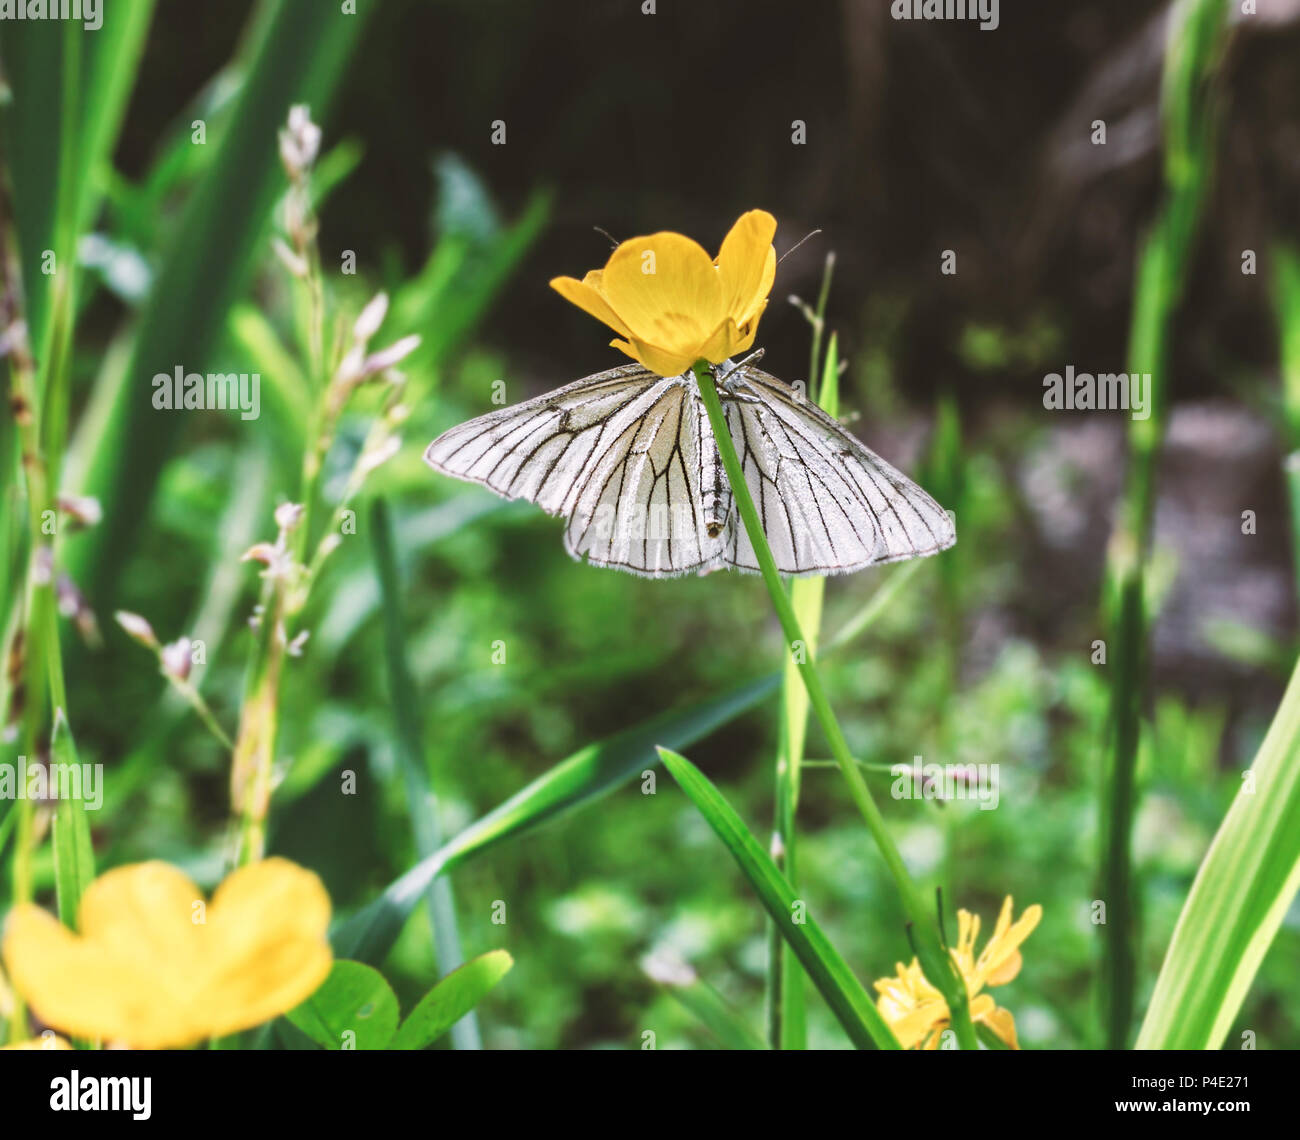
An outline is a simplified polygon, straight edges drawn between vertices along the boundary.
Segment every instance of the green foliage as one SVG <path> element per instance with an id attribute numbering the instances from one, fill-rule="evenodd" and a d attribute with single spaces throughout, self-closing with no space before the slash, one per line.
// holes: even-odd
<path id="1" fill-rule="evenodd" d="M 862 1048 L 899 1048 L 898 1043 L 863 987 L 815 921 L 806 912 L 806 903 L 798 897 L 738 816 L 709 780 L 683 757 L 666 749 L 659 749 L 664 764 L 730 852 L 779 931 L 798 958 L 855 1046 Z"/>
<path id="2" fill-rule="evenodd" d="M 423 1049 L 433 1043 L 473 1009 L 513 966 L 513 959 L 505 950 L 497 950 L 486 953 L 461 966 L 438 982 L 420 1001 L 405 1019 L 391 1043 L 393 1048 L 408 1050 Z"/>
<path id="3" fill-rule="evenodd" d="M 389 985 L 377 970 L 357 962 L 339 960 L 334 963 L 326 980 L 312 996 L 286 1015 L 289 1021 L 313 1041 L 327 1049 L 381 1049 L 389 1045 L 397 1028 L 399 1015 L 398 1001 Z"/>
<path id="4" fill-rule="evenodd" d="M 1136 1043 L 1139 1048 L 1190 1049 L 1222 1049 L 1263 958 L 1275 937 L 1300 886 L 1300 708 L 1300 667 L 1296 669 L 1277 715 L 1201 865 L 1176 928 Z"/>
<path id="5" fill-rule="evenodd" d="M 285 1015 L 289 1022 L 313 1042 L 327 1049 L 381 1049 L 418 1050 L 427 1048 L 470 1012 L 497 985 L 514 964 L 505 950 L 486 952 L 444 977 L 422 998 L 399 1025 L 399 1001 L 384 977 L 373 967 L 344 959 L 336 960 L 327 979 L 311 997 Z"/>
<path id="6" fill-rule="evenodd" d="M 51 490 L 97 494 L 105 513 L 97 528 L 59 533 L 55 561 L 97 606 L 102 644 L 57 621 L 53 589 L 35 590 L 20 426 L 1 416 L 0 713 L 27 700 L 16 748 L 107 768 L 102 811 L 63 799 L 48 813 L 29 802 L 0 801 L 0 914 L 29 894 L 70 924 L 94 869 L 166 858 L 209 888 L 223 877 L 228 856 L 230 739 L 238 734 L 260 566 L 239 559 L 273 534 L 272 509 L 296 493 L 320 402 L 304 299 L 270 249 L 286 190 L 275 138 L 291 103 L 307 102 L 326 133 L 310 191 L 319 208 L 377 166 L 430 189 L 426 244 L 403 233 L 351 275 L 326 274 L 339 336 L 381 287 L 393 298 L 381 334 L 422 336 L 404 368 L 402 448 L 369 477 L 301 616 L 308 638 L 280 685 L 269 849 L 318 870 L 334 899 L 336 965 L 322 989 L 274 1028 L 279 1042 L 376 1049 L 476 1044 L 473 1009 L 492 991 L 480 1032 L 488 1047 L 638 1047 L 649 1028 L 663 1047 L 891 1046 L 868 985 L 910 955 L 906 910 L 824 758 L 835 745 L 808 716 L 808 698 L 758 580 L 735 574 L 649 583 L 569 561 L 555 519 L 430 474 L 420 451 L 444 427 L 481 411 L 502 375 L 540 389 L 560 383 L 518 346 L 502 298 L 564 267 L 528 259 L 552 214 L 546 186 L 505 187 L 480 155 L 382 153 L 383 131 L 352 120 L 343 138 L 329 115 L 375 4 L 352 19 L 320 20 L 316 0 L 259 2 L 234 54 L 169 108 L 143 164 L 120 163 L 116 143 L 135 85 L 154 5 L 134 0 L 92 37 L 50 21 L 0 25 L 9 99 L 0 114 Z M 1112 1041 L 1145 1009 L 1139 1046 L 1220 1048 L 1248 1030 L 1270 1048 L 1300 1043 L 1293 961 L 1299 949 L 1295 682 L 1276 720 L 1231 712 L 1228 697 L 1165 685 L 1143 705 L 1140 655 L 1153 617 L 1183 567 L 1155 548 L 1132 579 L 1113 572 L 1107 599 L 1122 638 L 1103 667 L 1083 651 L 1098 634 L 1093 580 L 1063 595 L 1029 536 L 1038 493 L 1027 464 L 1056 444 L 1032 414 L 967 415 L 969 393 L 947 389 L 916 415 L 933 428 L 916 455 L 903 413 L 908 297 L 885 277 L 868 295 L 812 308 L 814 397 L 871 414 L 853 426 L 958 512 L 960 545 L 941 559 L 789 588 L 804 633 L 825 630 L 816 664 L 853 758 L 907 869 L 989 923 L 1005 893 L 1045 911 L 1005 998 L 1026 1048 L 1104 1045 L 1094 1018 L 1099 959 L 1109 954 Z M 1164 373 L 1173 314 L 1193 275 L 1196 221 L 1211 186 L 1217 5 L 1182 3 L 1166 83 L 1163 201 L 1138 260 L 1131 362 Z M 148 377 L 176 366 L 260 373 L 264 415 L 253 424 L 152 412 Z M 1066 341 L 1065 317 L 1036 311 L 1020 324 L 961 323 L 953 350 L 975 373 L 1037 368 Z M 1000 763 L 1000 807 L 890 798 L 890 766 L 920 754 L 942 763 Z M 1280 240 L 1273 259 L 1287 447 L 1300 441 L 1300 258 Z M 1209 647 L 1267 683 L 1291 673 L 1295 651 L 1287 636 L 1215 619 L 1203 629 Z M 320 476 L 320 505 L 336 504 L 382 402 L 364 387 L 341 415 Z M 119 607 L 147 613 L 163 643 L 187 636 L 205 648 L 183 684 L 169 683 L 108 618 Z M 1149 424 L 1134 423 L 1130 516 L 1152 508 L 1154 457 L 1168 392 Z M 1131 895 L 1141 923 L 1095 925 L 1099 846 L 1111 837 L 1107 882 Z M 1127 719 L 1118 779 L 1097 764 L 1114 711 Z M 786 836 L 781 866 L 742 822 L 772 819 Z M 803 327 L 775 292 L 760 336 Z M 20 677 L 6 668 L 24 616 L 32 628 Z M 817 899 L 817 923 L 791 923 L 793 902 Z M 660 781 L 658 745 L 688 799 Z M 743 872 L 724 874 L 719 837 Z M 1252 795 L 1237 767 L 1254 753 Z M 41 273 L 46 248 L 68 272 Z M 838 389 L 840 349 L 853 361 Z"/>

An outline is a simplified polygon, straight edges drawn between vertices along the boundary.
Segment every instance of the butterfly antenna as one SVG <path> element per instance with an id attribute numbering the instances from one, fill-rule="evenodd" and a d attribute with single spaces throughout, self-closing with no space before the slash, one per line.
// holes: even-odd
<path id="1" fill-rule="evenodd" d="M 778 265 L 782 262 L 796 250 L 811 238 L 823 232 L 819 228 L 813 230 L 798 241 L 778 259 Z"/>
<path id="2" fill-rule="evenodd" d="M 724 372 L 720 371 L 722 364 L 714 365 L 715 379 L 723 380 L 739 373 L 749 364 L 762 358 L 765 352 L 764 348 L 758 348 L 738 362 L 733 364 Z"/>
<path id="3" fill-rule="evenodd" d="M 621 244 L 618 240 L 613 238 L 609 232 L 603 228 L 597 225 L 592 228 L 602 235 L 610 242 L 612 247 L 616 248 Z"/>

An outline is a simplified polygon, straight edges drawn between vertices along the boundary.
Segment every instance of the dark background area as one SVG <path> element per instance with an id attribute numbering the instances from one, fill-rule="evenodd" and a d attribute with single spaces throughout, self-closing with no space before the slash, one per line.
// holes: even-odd
<path id="1" fill-rule="evenodd" d="M 776 292 L 814 293 L 825 249 L 835 248 L 843 298 L 885 293 L 899 299 L 902 390 L 924 396 L 950 385 L 967 405 L 1034 390 L 1042 373 L 1012 369 L 976 378 L 956 350 L 964 322 L 995 322 L 1016 331 L 1046 320 L 1061 330 L 1063 360 L 1123 361 L 1135 245 L 1153 208 L 1159 175 L 1157 106 L 1165 3 L 1107 0 L 1066 4 L 1003 0 L 996 32 L 965 23 L 894 21 L 887 0 L 799 3 L 776 0 L 659 0 L 656 15 L 642 15 L 640 0 L 451 0 L 434 4 L 385 0 L 372 20 L 328 127 L 364 140 L 367 159 L 331 202 L 323 227 L 327 242 L 356 249 L 376 266 L 389 254 L 410 270 L 430 243 L 431 156 L 454 150 L 484 177 L 509 213 L 540 183 L 559 190 L 553 223 L 501 304 L 513 348 L 557 379 L 598 357 L 586 321 L 540 286 L 559 272 L 576 272 L 602 261 L 607 248 L 597 224 L 617 237 L 673 227 L 715 247 L 738 212 L 759 205 L 778 214 L 780 252 L 815 228 L 824 232 L 783 264 Z M 1294 227 L 1300 183 L 1300 96 L 1293 81 L 1300 9 L 1288 0 L 1261 0 L 1262 14 L 1243 28 L 1230 60 L 1223 168 L 1180 338 L 1177 394 L 1222 391 L 1223 350 L 1256 367 L 1274 356 L 1262 276 L 1243 278 L 1239 255 Z M 228 56 L 248 5 L 241 0 L 210 6 L 163 0 L 119 149 L 119 163 L 128 175 L 145 165 L 157 134 Z M 774 306 L 762 338 L 787 376 L 804 360 L 801 323 Z M 945 248 L 959 253 L 955 278 L 937 272 Z M 1091 122 L 1107 121 L 1108 146 L 1090 145 Z M 852 352 L 855 313 L 840 310 L 841 330 Z M 507 145 L 489 143 L 494 118 L 507 123 Z M 794 119 L 807 123 L 807 145 L 791 145 Z"/>

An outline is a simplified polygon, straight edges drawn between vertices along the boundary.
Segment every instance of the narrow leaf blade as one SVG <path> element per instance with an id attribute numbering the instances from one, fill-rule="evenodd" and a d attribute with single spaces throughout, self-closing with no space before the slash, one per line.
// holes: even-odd
<path id="1" fill-rule="evenodd" d="M 853 1043 L 860 1048 L 899 1049 L 900 1044 L 873 1004 L 869 995 L 813 919 L 805 915 L 803 922 L 794 921 L 794 907 L 800 900 L 753 835 L 714 785 L 688 759 L 661 747 L 659 753 L 664 764 L 731 853 L 770 916 Z"/>
<path id="2" fill-rule="evenodd" d="M 1138 1049 L 1221 1049 L 1258 968 L 1300 886 L 1300 668 L 1298 664 L 1273 722 L 1198 871 L 1176 927 L 1137 1041 Z"/>
<path id="3" fill-rule="evenodd" d="M 424 859 L 391 884 L 379 898 L 339 927 L 333 938 L 337 954 L 374 963 L 383 958 L 431 881 L 440 873 L 495 844 L 524 833 L 597 800 L 657 761 L 654 747 L 663 741 L 674 747 L 687 747 L 753 708 L 777 689 L 780 675 L 773 674 L 681 711 L 660 715 L 601 742 L 586 747 L 560 763 Z"/>
<path id="4" fill-rule="evenodd" d="M 62 709 L 57 709 L 51 741 L 51 786 L 59 792 L 53 827 L 53 844 L 57 905 L 61 921 L 71 929 L 76 929 L 76 917 L 81 897 L 94 878 L 93 849 L 84 800 L 83 773 L 72 734 Z"/>

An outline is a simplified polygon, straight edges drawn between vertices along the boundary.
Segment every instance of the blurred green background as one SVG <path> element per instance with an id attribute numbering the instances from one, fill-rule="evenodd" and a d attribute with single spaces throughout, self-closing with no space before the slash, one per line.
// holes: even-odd
<path id="1" fill-rule="evenodd" d="M 759 336 L 770 372 L 806 380 L 810 329 L 786 295 L 815 298 L 828 250 L 838 256 L 827 316 L 847 363 L 841 403 L 858 435 L 958 512 L 960 545 L 918 571 L 868 634 L 827 670 L 831 698 L 856 754 L 874 763 L 998 763 L 1000 807 L 889 801 L 887 777 L 872 777 L 908 864 L 991 925 L 1004 894 L 1045 907 L 1018 980 L 994 996 L 1014 1012 L 1024 1047 L 1096 1044 L 1098 802 L 1108 678 L 1092 661 L 1105 549 L 1123 473 L 1125 418 L 1044 411 L 1046 372 L 1124 370 L 1135 254 L 1158 196 L 1162 3 L 1003 0 L 1000 29 L 890 20 L 886 0 L 659 2 L 648 16 L 638 0 L 359 0 L 358 6 L 159 0 L 131 81 L 119 134 L 82 242 L 67 488 L 101 495 L 105 523 L 66 542 L 69 563 L 99 616 L 100 645 L 65 631 L 70 703 L 82 759 L 107 766 L 107 803 L 92 822 L 98 866 L 167 858 L 209 885 L 220 877 L 229 759 L 110 618 L 118 608 L 144 614 L 162 638 L 201 637 L 208 657 L 194 677 L 228 732 L 236 725 L 257 577 L 240 552 L 273 536 L 272 507 L 293 494 L 304 434 L 292 377 L 301 316 L 269 241 L 284 184 L 274 140 L 292 102 L 308 100 L 325 136 L 317 175 L 322 262 L 333 305 L 352 315 L 380 288 L 395 298 L 382 342 L 416 331 L 425 341 L 410 363 L 403 451 L 368 480 L 357 517 L 303 615 L 311 640 L 285 674 L 270 848 L 320 872 L 340 913 L 360 907 L 416 860 L 396 740 L 365 499 L 382 495 L 395 514 L 410 660 L 424 716 L 424 758 L 448 836 L 584 745 L 779 667 L 782 641 L 759 580 L 732 574 L 651 582 L 570 562 L 555 519 L 430 472 L 421 450 L 443 428 L 489 410 L 495 381 L 518 400 L 618 363 L 603 331 L 545 285 L 604 263 L 606 238 L 676 228 L 713 250 L 740 211 L 762 206 L 778 216 L 778 253 L 820 228 L 782 267 Z M 1279 352 L 1266 252 L 1297 231 L 1300 4 L 1260 0 L 1261 16 L 1239 30 L 1224 68 L 1218 169 L 1174 337 L 1171 416 L 1159 476 L 1150 730 L 1141 748 L 1135 850 L 1141 922 L 1137 1008 L 1142 1011 L 1189 883 L 1274 710 L 1294 652 L 1295 592 L 1278 420 Z M 517 966 L 478 1010 L 488 1047 L 634 1047 L 652 1029 L 660 1047 L 709 1047 L 714 1039 L 642 970 L 646 954 L 672 948 L 761 1029 L 767 923 L 732 861 L 662 770 L 653 796 L 635 780 L 597 804 L 467 862 L 453 877 L 466 954 L 506 946 Z M 911 957 L 896 896 L 833 771 L 810 768 L 801 805 L 803 889 L 824 928 L 865 983 Z M 762 836 L 771 820 L 776 706 L 772 700 L 687 750 Z M 1237 1022 L 1268 1047 L 1300 1047 L 1300 915 L 1294 905 Z M 1 28 L 0 51 L 12 89 L 5 140 L 20 230 L 40 211 L 31 176 L 58 146 L 13 122 L 41 79 L 33 42 Z M 262 417 L 153 411 L 149 378 L 175 368 L 262 374 Z M 384 968 L 407 1005 L 436 974 L 427 913 L 412 918 Z M 886 578 L 873 571 L 829 583 L 824 629 L 833 634 Z M 375 408 L 364 402 L 344 420 L 326 470 L 326 499 L 338 490 Z M 814 996 L 811 1044 L 842 1047 L 843 1035 Z M 1241 273 L 1246 248 L 1260 250 L 1260 274 Z M 1106 147 L 1088 141 L 1095 119 L 1108 122 Z M 942 251 L 957 251 L 957 275 L 940 274 Z M 346 771 L 358 774 L 357 796 L 339 794 Z M 109 24 L 133 0 L 106 0 Z M 814 726 L 808 755 L 827 755 Z"/>

